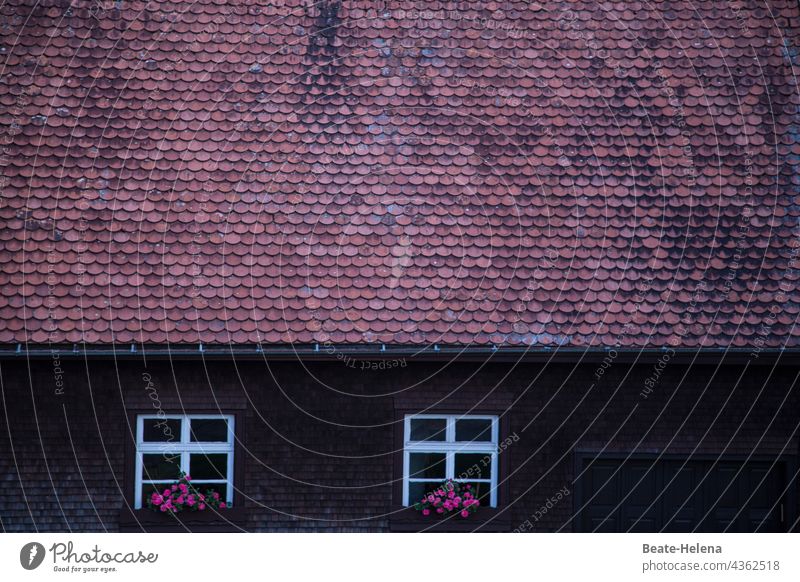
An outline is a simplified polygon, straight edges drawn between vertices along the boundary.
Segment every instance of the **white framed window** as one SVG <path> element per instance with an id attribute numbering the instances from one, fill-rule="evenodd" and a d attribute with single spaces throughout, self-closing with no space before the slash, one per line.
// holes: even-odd
<path id="1" fill-rule="evenodd" d="M 162 491 L 180 478 L 181 473 L 190 474 L 192 483 L 202 492 L 208 489 L 218 492 L 229 506 L 233 500 L 234 448 L 234 417 L 230 415 L 208 414 L 182 414 L 152 415 L 137 415 L 135 477 L 135 508 L 139 509 L 154 490 Z"/>
<path id="2" fill-rule="evenodd" d="M 499 425 L 497 416 L 477 415 L 458 415 L 419 414 L 405 416 L 403 463 L 403 506 L 412 505 L 447 478 L 469 484 L 483 505 L 497 507 L 498 461 L 497 457 Z"/>

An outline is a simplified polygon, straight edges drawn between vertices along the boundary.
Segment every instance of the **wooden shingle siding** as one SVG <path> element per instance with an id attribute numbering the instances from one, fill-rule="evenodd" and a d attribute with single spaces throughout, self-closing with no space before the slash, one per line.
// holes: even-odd
<path id="1" fill-rule="evenodd" d="M 751 367 L 740 380 L 741 367 L 694 366 L 687 376 L 686 365 L 669 366 L 646 399 L 639 393 L 653 366 L 614 365 L 590 390 L 594 366 L 499 365 L 416 363 L 391 371 L 354 372 L 337 363 L 198 362 L 130 361 L 63 361 L 64 393 L 56 396 L 49 360 L 1 361 L 3 396 L 0 418 L 0 517 L 5 531 L 117 531 L 120 527 L 131 467 L 128 421 L 130 411 L 146 409 L 152 402 L 142 374 L 147 373 L 165 411 L 220 409 L 243 417 L 242 451 L 238 451 L 240 500 L 236 505 L 237 526 L 249 531 L 388 531 L 397 517 L 395 453 L 397 448 L 394 422 L 401 411 L 498 411 L 504 423 L 501 438 L 519 436 L 501 455 L 505 465 L 499 478 L 507 480 L 498 510 L 510 530 L 529 520 L 535 531 L 570 530 L 574 496 L 567 496 L 533 520 L 533 516 L 560 490 L 573 487 L 576 451 L 623 453 L 635 450 L 643 453 L 757 455 L 761 458 L 797 457 L 800 399 L 794 383 L 798 367 Z"/>

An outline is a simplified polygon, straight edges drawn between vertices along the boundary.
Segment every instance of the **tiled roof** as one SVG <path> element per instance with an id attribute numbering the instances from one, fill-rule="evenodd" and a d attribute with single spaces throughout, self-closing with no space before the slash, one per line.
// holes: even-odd
<path id="1" fill-rule="evenodd" d="M 798 3 L 790 0 L 723 5 L 718 2 L 366 2 L 259 2 L 204 0 L 185 2 L 12 0 L 1 5 L 3 158 L 0 342 L 151 342 L 485 344 L 525 346 L 798 346 L 798 167 Z"/>

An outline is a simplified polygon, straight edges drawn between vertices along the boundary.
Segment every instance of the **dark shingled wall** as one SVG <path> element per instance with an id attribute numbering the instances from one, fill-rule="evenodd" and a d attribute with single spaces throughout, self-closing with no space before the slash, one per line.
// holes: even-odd
<path id="1" fill-rule="evenodd" d="M 198 362 L 123 361 L 62 361 L 64 392 L 57 395 L 51 360 L 2 361 L 2 413 L 0 417 L 0 518 L 5 531 L 119 531 L 125 496 L 129 410 L 153 408 L 143 375 L 147 371 L 164 411 L 223 409 L 244 415 L 244 451 L 237 456 L 244 474 L 238 525 L 249 531 L 388 531 L 392 521 L 395 432 L 396 411 L 431 409 L 507 411 L 506 431 L 520 437 L 505 453 L 510 473 L 505 506 L 508 529 L 516 528 L 562 487 L 573 488 L 575 450 L 750 454 L 774 456 L 782 452 L 797 459 L 800 400 L 794 383 L 798 368 L 751 367 L 740 379 L 741 367 L 694 366 L 688 374 L 685 365 L 669 364 L 651 394 L 644 399 L 639 392 L 654 366 L 616 363 L 593 385 L 594 365 L 501 365 L 410 363 L 404 368 L 369 372 L 345 367 L 342 363 L 322 363 Z M 571 529 L 572 498 L 566 498 L 533 524 L 537 530 Z"/>

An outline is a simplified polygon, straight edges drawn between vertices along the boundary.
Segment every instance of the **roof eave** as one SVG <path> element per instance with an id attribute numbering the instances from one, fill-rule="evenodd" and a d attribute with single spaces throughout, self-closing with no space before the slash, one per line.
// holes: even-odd
<path id="1" fill-rule="evenodd" d="M 590 347 L 546 346 L 447 345 L 349 344 L 144 344 L 35 344 L 18 343 L 14 344 L 0 344 L 0 359 L 32 358 L 88 358 L 139 359 L 143 357 L 157 359 L 247 359 L 280 361 L 285 360 L 341 360 L 345 358 L 374 360 L 409 359 L 416 361 L 431 361 L 456 358 L 465 361 L 505 362 L 514 361 L 565 363 L 592 363 L 610 359 L 621 362 L 648 363 L 663 359 L 685 363 L 712 363 L 724 360 L 729 363 L 773 364 L 800 364 L 800 348 L 722 347 L 675 348 L 670 346 L 638 348 L 634 347 L 594 346 Z"/>

